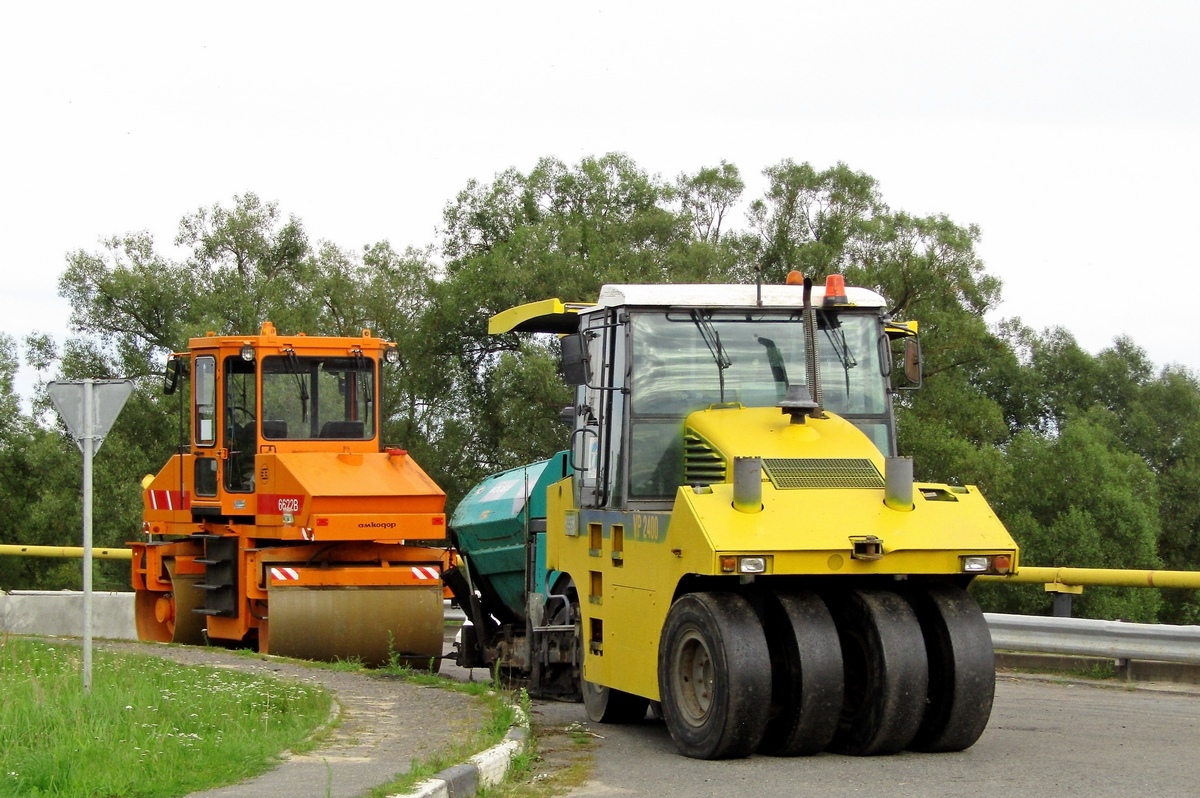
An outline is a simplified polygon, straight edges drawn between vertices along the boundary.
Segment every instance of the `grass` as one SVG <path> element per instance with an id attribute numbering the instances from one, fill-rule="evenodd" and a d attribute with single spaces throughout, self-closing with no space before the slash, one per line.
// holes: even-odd
<path id="1" fill-rule="evenodd" d="M 168 798 L 246 779 L 275 765 L 279 751 L 311 748 L 311 733 L 327 719 L 332 698 L 318 686 L 214 668 L 185 666 L 154 657 L 95 651 L 91 692 L 82 690 L 82 653 L 79 647 L 3 636 L 0 640 L 0 796 L 29 796 L 35 798 Z"/>
<path id="2" fill-rule="evenodd" d="M 597 736 L 578 723 L 564 728 L 532 728 L 538 744 L 529 746 L 515 758 L 504 782 L 479 791 L 476 798 L 552 798 L 565 795 L 586 782 L 593 770 L 592 744 Z"/>
<path id="3" fill-rule="evenodd" d="M 1072 672 L 1086 679 L 1097 680 L 1111 680 L 1117 678 L 1116 666 L 1112 660 L 1104 660 L 1098 661 L 1086 666 Z"/>
<path id="4" fill-rule="evenodd" d="M 304 751 L 313 747 L 312 732 L 327 719 L 332 698 L 316 685 L 273 679 L 221 668 L 183 666 L 154 656 L 94 651 L 92 691 L 82 691 L 82 653 L 77 646 L 7 636 L 0 638 L 0 796 L 30 796 L 34 798 L 169 798 L 244 780 L 275 766 L 280 750 Z M 517 706 L 529 716 L 529 697 L 503 689 L 498 682 L 460 682 L 426 671 L 408 668 L 394 655 L 386 666 L 370 670 L 354 659 L 306 665 L 338 671 L 357 672 L 477 696 L 490 711 L 483 726 L 448 749 L 414 762 L 407 774 L 368 793 L 373 798 L 408 791 L 419 782 L 499 742 L 517 720 Z M 538 760 L 531 740 L 514 761 L 510 783 L 517 785 L 529 777 Z"/>

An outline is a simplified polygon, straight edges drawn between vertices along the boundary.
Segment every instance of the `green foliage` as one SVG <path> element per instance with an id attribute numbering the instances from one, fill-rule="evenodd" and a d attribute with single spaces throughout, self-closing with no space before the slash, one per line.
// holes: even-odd
<path id="1" fill-rule="evenodd" d="M 140 527 L 140 477 L 161 467 L 178 437 L 177 406 L 159 395 L 157 375 L 168 353 L 205 332 L 255 332 L 263 321 L 313 334 L 355 334 L 365 328 L 397 343 L 401 361 L 386 373 L 383 395 L 386 443 L 404 446 L 447 493 L 449 509 L 481 476 L 550 455 L 567 441 L 558 415 L 571 396 L 557 375 L 557 342 L 551 337 L 488 336 L 487 319 L 508 307 L 549 297 L 588 302 L 608 282 L 779 282 L 794 268 L 818 281 L 834 271 L 889 298 L 896 320 L 919 320 L 925 367 L 923 390 L 896 397 L 899 449 L 915 458 L 917 478 L 978 485 L 1017 538 L 1026 564 L 1196 569 L 1200 560 L 1200 385 L 1195 374 L 1175 366 L 1157 373 L 1144 352 L 1125 337 L 1093 356 L 1062 329 L 1033 331 L 1014 318 L 990 326 L 984 316 L 999 304 L 1002 286 L 977 255 L 981 229 L 938 214 L 918 216 L 887 206 L 877 180 L 842 163 L 824 169 L 787 159 L 766 168 L 763 196 L 746 200 L 741 172 L 726 161 L 664 180 L 617 153 L 567 163 L 544 158 L 526 173 L 510 168 L 487 182 L 472 180 L 444 207 L 441 238 L 434 246 L 396 250 L 385 240 L 354 250 L 326 241 L 313 246 L 300 220 L 249 193 L 184 216 L 175 242 L 185 253 L 178 259 L 160 252 L 147 232 L 109 239 L 99 253 L 70 252 L 59 290 L 72 304 L 72 337 L 59 346 L 44 335 L 25 340 L 25 360 L 47 378 L 135 377 L 138 387 L 96 461 L 96 541 L 110 546 L 136 536 Z M 28 414 L 12 391 L 16 342 L 0 336 L 0 541 L 65 544 L 77 535 L 79 457 L 39 391 Z M 1186 591 L 1093 590 L 1078 602 L 1081 612 L 1104 617 L 1200 622 L 1200 599 Z M 0 562 L 0 586 L 70 587 L 78 577 L 74 565 Z M 1036 591 L 978 590 L 987 608 L 1045 612 L 1050 599 Z M 124 585 L 124 570 L 101 567 L 101 584 Z M 733 223 L 744 207 L 746 224 Z"/>
<path id="2" fill-rule="evenodd" d="M 795 269 L 814 279 L 833 273 L 842 273 L 860 261 L 859 254 L 866 248 L 879 219 L 887 212 L 874 179 L 841 163 L 820 172 L 808 163 L 799 164 L 787 159 L 763 171 L 769 183 L 765 197 L 751 202 L 749 209 L 750 228 L 758 235 L 757 259 L 766 282 L 782 283 L 789 271 Z"/>
<path id="3" fill-rule="evenodd" d="M 5 697 L 0 706 L 0 796 L 178 796 L 241 780 L 269 769 L 279 751 L 297 747 L 326 719 L 332 699 L 314 686 L 218 669 L 181 666 L 161 658 L 95 652 L 91 691 L 82 690 L 81 652 L 76 647 L 7 638 L 0 640 L 0 689 Z"/>

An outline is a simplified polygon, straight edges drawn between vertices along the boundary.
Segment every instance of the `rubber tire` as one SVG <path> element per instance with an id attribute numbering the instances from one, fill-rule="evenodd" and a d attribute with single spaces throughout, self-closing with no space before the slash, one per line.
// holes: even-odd
<path id="1" fill-rule="evenodd" d="M 836 626 L 826 604 L 816 595 L 806 591 L 769 596 L 764 609 L 768 643 L 772 664 L 772 716 L 759 749 L 760 753 L 777 756 L 811 755 L 825 750 L 837 730 L 844 697 L 844 665 Z"/>
<path id="2" fill-rule="evenodd" d="M 596 684 L 581 677 L 579 681 L 581 696 L 587 715 L 592 722 L 614 724 L 629 724 L 641 722 L 645 718 L 650 699 Z M 581 668 L 584 660 L 581 619 L 576 588 L 572 580 L 568 579 L 562 591 L 569 599 L 570 616 L 576 622 L 576 637 L 577 659 Z"/>
<path id="3" fill-rule="evenodd" d="M 760 746 L 769 718 L 771 691 L 771 665 L 765 632 L 749 601 L 733 592 L 689 593 L 675 602 L 669 611 L 660 642 L 658 662 L 658 675 L 662 712 L 671 737 L 682 754 L 700 759 L 745 757 Z"/>
<path id="4" fill-rule="evenodd" d="M 891 754 L 905 749 L 913 740 L 923 719 L 928 690 L 928 669 L 924 642 L 916 615 L 906 600 L 895 592 L 884 590 L 855 590 L 829 597 L 826 602 L 837 624 L 845 671 L 845 699 L 837 731 L 828 749 L 840 753 L 862 756 Z"/>
<path id="5" fill-rule="evenodd" d="M 581 690 L 585 709 L 590 720 L 597 723 L 626 724 L 638 723 L 644 720 L 649 704 L 649 699 L 611 688 L 601 686 L 586 680 L 581 680 Z"/>
<path id="6" fill-rule="evenodd" d="M 993 704 L 995 685 L 995 661 L 993 644 L 984 615 L 976 602 L 965 589 L 950 584 L 913 592 L 907 597 L 915 612 L 923 632 L 929 664 L 929 687 L 928 704 L 923 721 L 909 749 L 925 752 L 962 751 L 974 744 L 986 728 Z"/>

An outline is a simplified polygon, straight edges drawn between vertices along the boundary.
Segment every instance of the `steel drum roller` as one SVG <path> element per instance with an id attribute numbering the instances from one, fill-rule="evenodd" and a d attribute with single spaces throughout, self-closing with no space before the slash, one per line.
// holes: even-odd
<path id="1" fill-rule="evenodd" d="M 394 651 L 400 664 L 417 669 L 438 670 L 443 644 L 443 590 L 440 584 L 432 587 L 395 588 L 274 588 L 269 593 L 268 653 L 315 660 L 358 660 L 367 665 L 385 665 Z"/>

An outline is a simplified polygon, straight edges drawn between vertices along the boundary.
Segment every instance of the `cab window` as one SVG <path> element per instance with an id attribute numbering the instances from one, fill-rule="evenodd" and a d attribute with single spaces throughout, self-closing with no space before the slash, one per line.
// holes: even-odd
<path id="1" fill-rule="evenodd" d="M 215 358 L 211 356 L 200 356 L 195 359 L 194 424 L 194 435 L 195 443 L 200 446 L 214 446 L 216 438 L 216 401 Z"/>

